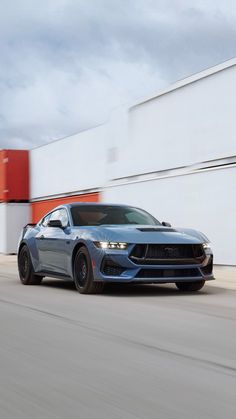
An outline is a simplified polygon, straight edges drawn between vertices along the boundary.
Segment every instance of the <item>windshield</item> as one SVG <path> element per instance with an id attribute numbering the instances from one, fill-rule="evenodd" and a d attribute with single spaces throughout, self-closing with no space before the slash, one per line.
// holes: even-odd
<path id="1" fill-rule="evenodd" d="M 155 219 L 155 218 L 145 211 L 137 208 L 121 206 L 97 205 L 99 206 L 91 205 L 87 205 L 83 206 L 78 205 L 71 208 L 71 213 L 74 226 L 87 226 L 112 225 L 134 224 L 141 225 L 160 225 L 160 222 Z"/>

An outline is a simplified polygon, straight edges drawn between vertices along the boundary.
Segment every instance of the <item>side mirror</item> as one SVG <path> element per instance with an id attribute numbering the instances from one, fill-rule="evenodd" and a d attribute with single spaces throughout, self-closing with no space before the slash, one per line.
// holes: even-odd
<path id="1" fill-rule="evenodd" d="M 171 227 L 171 224 L 168 222 L 163 221 L 162 224 L 163 226 L 167 227 Z"/>
<path id="2" fill-rule="evenodd" d="M 62 220 L 49 220 L 48 227 L 52 227 L 63 228 L 61 221 Z"/>

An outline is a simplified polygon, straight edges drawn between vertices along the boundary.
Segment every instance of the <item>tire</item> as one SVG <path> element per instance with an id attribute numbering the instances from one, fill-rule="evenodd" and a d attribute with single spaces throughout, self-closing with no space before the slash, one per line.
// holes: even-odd
<path id="1" fill-rule="evenodd" d="M 20 251 L 18 255 L 18 266 L 19 276 L 21 281 L 23 285 L 38 285 L 40 284 L 42 280 L 42 276 L 37 275 L 35 274 L 31 260 L 30 253 L 28 248 L 25 244 L 20 250 Z"/>
<path id="2" fill-rule="evenodd" d="M 97 294 L 102 292 L 104 287 L 104 282 L 98 282 L 94 281 L 93 272 L 90 255 L 86 247 L 84 246 L 77 251 L 74 261 L 74 280 L 76 288 L 80 294 Z"/>
<path id="3" fill-rule="evenodd" d="M 175 284 L 177 288 L 181 291 L 186 292 L 194 292 L 198 291 L 202 289 L 205 283 L 205 281 L 203 280 L 199 281 L 189 282 L 176 282 Z"/>

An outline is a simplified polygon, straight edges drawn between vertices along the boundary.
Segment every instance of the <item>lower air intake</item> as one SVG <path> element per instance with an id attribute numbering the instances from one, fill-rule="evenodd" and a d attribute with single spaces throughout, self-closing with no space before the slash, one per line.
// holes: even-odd
<path id="1" fill-rule="evenodd" d="M 125 270 L 125 269 L 118 265 L 114 263 L 111 259 L 105 258 L 103 261 L 101 270 L 102 274 L 106 275 L 107 276 L 120 276 Z"/>
<path id="2" fill-rule="evenodd" d="M 211 257 L 207 265 L 206 266 L 201 268 L 201 272 L 202 271 L 204 275 L 211 275 L 213 270 L 213 258 Z"/>
<path id="3" fill-rule="evenodd" d="M 164 278 L 180 278 L 193 277 L 197 277 L 201 276 L 199 270 L 194 268 L 190 268 L 192 269 L 142 269 L 137 273 L 136 278 L 157 278 L 155 279 Z"/>

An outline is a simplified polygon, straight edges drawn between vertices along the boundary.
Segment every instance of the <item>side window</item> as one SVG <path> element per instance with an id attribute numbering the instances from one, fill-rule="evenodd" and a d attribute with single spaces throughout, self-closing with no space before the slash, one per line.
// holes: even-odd
<path id="1" fill-rule="evenodd" d="M 41 223 L 41 224 L 43 227 L 47 227 L 49 221 L 51 217 L 51 214 L 50 214 L 45 217 L 44 218 Z"/>
<path id="2" fill-rule="evenodd" d="M 51 214 L 50 220 L 60 220 L 62 224 L 63 227 L 67 227 L 67 226 L 69 222 L 68 215 L 66 210 L 62 208 L 55 211 Z"/>
<path id="3" fill-rule="evenodd" d="M 60 219 L 60 210 L 57 210 L 51 213 L 50 221 L 51 220 L 56 220 Z"/>
<path id="4" fill-rule="evenodd" d="M 62 224 L 63 227 L 67 227 L 69 223 L 68 215 L 66 210 L 65 209 L 61 209 L 60 212 L 60 217 L 59 219 L 61 220 Z"/>

